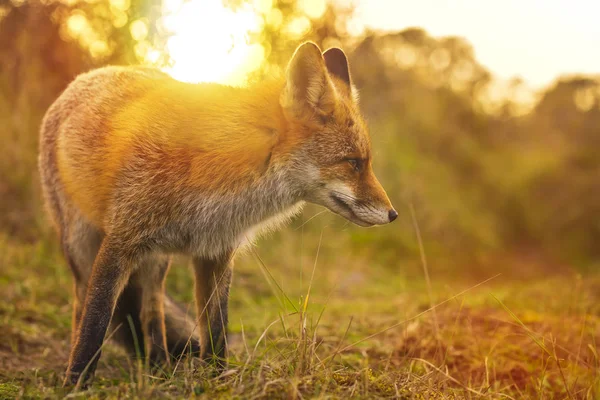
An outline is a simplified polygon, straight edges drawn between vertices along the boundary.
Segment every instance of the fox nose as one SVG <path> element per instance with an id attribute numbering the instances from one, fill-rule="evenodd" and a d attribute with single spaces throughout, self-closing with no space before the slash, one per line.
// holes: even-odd
<path id="1" fill-rule="evenodd" d="M 390 209 L 388 213 L 389 221 L 391 222 L 395 220 L 397 218 L 398 214 L 395 209 Z"/>

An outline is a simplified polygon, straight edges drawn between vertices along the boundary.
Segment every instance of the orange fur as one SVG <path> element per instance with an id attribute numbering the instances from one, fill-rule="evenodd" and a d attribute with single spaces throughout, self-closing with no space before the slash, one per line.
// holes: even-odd
<path id="1" fill-rule="evenodd" d="M 306 201 L 319 204 L 363 227 L 391 223 L 398 215 L 373 172 L 369 133 L 360 113 L 346 57 L 341 48 L 322 52 L 314 43 L 305 43 L 296 50 L 284 77 L 242 88 L 210 84 L 189 84 L 178 82 L 158 70 L 140 67 L 107 67 L 80 76 L 49 109 L 42 124 L 40 144 L 40 171 L 44 195 L 60 235 L 61 243 L 77 284 L 74 314 L 74 341 L 65 383 L 74 384 L 89 364 L 88 378 L 93 373 L 110 319 L 117 323 L 131 317 L 143 333 L 145 354 L 157 363 L 190 349 L 206 360 L 226 358 L 227 303 L 231 274 L 231 261 L 237 249 L 256 233 L 273 227 L 297 213 Z M 191 321 L 164 296 L 164 280 L 169 266 L 168 255 L 175 252 L 189 253 L 194 260 L 199 323 L 196 346 L 184 344 L 193 335 Z M 131 348 L 135 340 L 125 332 L 120 341 Z"/>
<path id="2" fill-rule="evenodd" d="M 290 146 L 295 146 L 301 133 L 289 129 L 278 100 L 283 84 L 282 79 L 243 89 L 211 84 L 185 84 L 164 76 L 160 79 L 134 82 L 133 99 L 113 108 L 114 99 L 109 96 L 105 101 L 110 102 L 102 132 L 95 134 L 99 129 L 93 126 L 87 131 L 80 126 L 71 126 L 68 120 L 63 127 L 63 133 L 58 140 L 58 167 L 67 192 L 88 218 L 98 226 L 102 226 L 105 212 L 118 179 L 119 170 L 125 166 L 133 153 L 149 152 L 147 157 L 160 157 L 152 151 L 159 149 L 161 158 L 159 164 L 164 169 L 179 168 L 188 172 L 172 183 L 175 188 L 181 185 L 198 187 L 214 193 L 235 193 L 251 183 L 264 171 L 267 160 L 285 156 Z"/>

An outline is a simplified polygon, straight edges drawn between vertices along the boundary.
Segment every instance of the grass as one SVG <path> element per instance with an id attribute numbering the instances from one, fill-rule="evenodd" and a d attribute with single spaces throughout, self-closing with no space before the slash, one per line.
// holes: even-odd
<path id="1" fill-rule="evenodd" d="M 296 252 L 293 246 L 303 246 L 299 235 L 265 240 L 237 261 L 230 303 L 230 370 L 216 378 L 194 359 L 183 359 L 171 370 L 151 373 L 110 344 L 106 345 L 92 387 L 85 392 L 68 395 L 72 398 L 263 398 L 539 398 L 597 398 L 600 394 L 599 358 L 600 324 L 600 273 L 583 276 L 567 271 L 543 274 L 519 280 L 492 273 L 487 281 L 431 274 L 429 285 L 424 276 L 398 271 L 399 266 L 372 266 L 360 259 L 342 255 L 325 245 L 336 237 L 332 230 L 323 231 L 322 246 Z M 66 394 L 60 387 L 69 350 L 71 277 L 52 239 L 23 244 L 0 236 L 0 392 L 0 398 L 61 398 Z M 177 260 L 169 278 L 169 291 L 191 305 L 192 281 L 184 260 Z M 268 251 L 273 245 L 292 246 L 276 253 Z M 280 259 L 281 253 L 300 254 L 293 259 Z"/>

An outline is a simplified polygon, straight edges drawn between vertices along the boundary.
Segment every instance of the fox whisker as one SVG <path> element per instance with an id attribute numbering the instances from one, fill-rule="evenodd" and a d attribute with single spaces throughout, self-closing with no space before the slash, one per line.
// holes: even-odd
<path id="1" fill-rule="evenodd" d="M 370 210 L 370 211 L 377 212 L 377 209 L 372 205 L 371 204 L 344 193 L 334 190 L 332 190 L 332 193 L 336 193 L 335 194 L 352 202 L 357 205 L 361 206 Z"/>

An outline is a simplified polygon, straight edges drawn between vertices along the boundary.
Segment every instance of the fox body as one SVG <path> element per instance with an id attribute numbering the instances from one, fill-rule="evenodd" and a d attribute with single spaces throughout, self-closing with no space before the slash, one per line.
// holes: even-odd
<path id="1" fill-rule="evenodd" d="M 372 171 L 369 134 L 359 112 L 346 58 L 340 48 L 322 52 L 314 43 L 305 43 L 296 50 L 284 77 L 239 89 L 213 84 L 187 84 L 176 81 L 158 70 L 140 67 L 107 67 L 79 76 L 48 110 L 41 128 L 40 169 L 45 200 L 58 231 L 65 256 L 74 274 L 76 299 L 73 314 L 72 350 L 65 384 L 75 384 L 92 376 L 107 329 L 112 323 L 113 336 L 133 352 L 136 340 L 144 344 L 141 349 L 152 362 L 169 362 L 171 357 L 190 352 L 221 363 L 226 354 L 227 302 L 233 256 L 237 249 L 261 230 L 273 228 L 299 211 L 305 201 L 319 204 L 363 227 L 391 222 L 397 215 Z M 164 281 L 169 265 L 169 254 L 182 252 L 192 256 L 195 271 L 197 324 L 164 293 Z M 144 334 L 135 339 L 133 331 Z"/>

